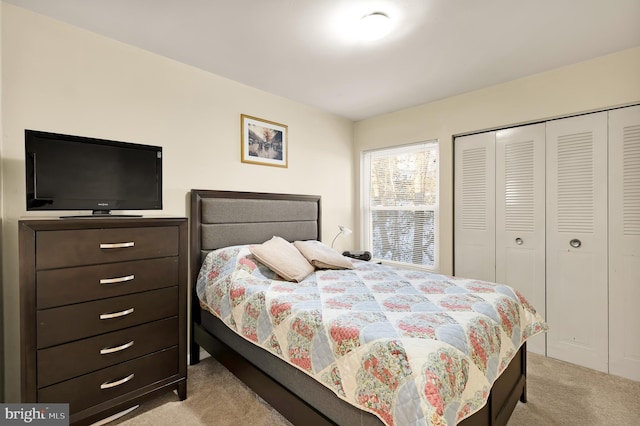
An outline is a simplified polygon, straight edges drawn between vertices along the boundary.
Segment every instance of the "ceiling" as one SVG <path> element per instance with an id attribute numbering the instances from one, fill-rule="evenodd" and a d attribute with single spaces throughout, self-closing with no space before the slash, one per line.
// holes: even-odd
<path id="1" fill-rule="evenodd" d="M 3 0 L 13 4 L 268 92 L 328 111 L 355 121 L 444 98 L 586 60 L 640 45 L 640 0 L 255 0 Z M 371 12 L 384 12 L 395 21 L 391 35 L 374 42 L 359 41 L 351 37 L 349 24 Z"/>

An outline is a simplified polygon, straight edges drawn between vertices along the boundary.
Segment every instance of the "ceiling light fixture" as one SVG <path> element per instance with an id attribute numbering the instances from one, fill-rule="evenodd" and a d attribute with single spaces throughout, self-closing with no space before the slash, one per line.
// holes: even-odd
<path id="1" fill-rule="evenodd" d="M 360 39 L 370 41 L 377 40 L 387 35 L 392 30 L 392 20 L 385 14 L 380 12 L 376 12 L 364 16 L 360 19 L 358 27 L 358 34 Z"/>

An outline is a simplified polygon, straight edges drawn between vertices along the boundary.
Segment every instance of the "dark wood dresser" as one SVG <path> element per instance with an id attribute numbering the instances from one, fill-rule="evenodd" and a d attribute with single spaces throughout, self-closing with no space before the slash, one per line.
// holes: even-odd
<path id="1" fill-rule="evenodd" d="M 21 327 L 21 402 L 56 403 L 69 403 L 71 424 L 88 424 L 135 406 L 160 392 L 176 389 L 180 400 L 186 399 L 187 273 L 187 220 L 183 218 L 103 218 L 19 220 Z"/>

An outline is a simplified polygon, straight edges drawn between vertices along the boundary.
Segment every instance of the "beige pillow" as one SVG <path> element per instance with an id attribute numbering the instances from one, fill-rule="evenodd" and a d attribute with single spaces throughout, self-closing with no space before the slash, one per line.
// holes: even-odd
<path id="1" fill-rule="evenodd" d="M 314 268 L 291 243 L 280 237 L 276 236 L 260 245 L 249 246 L 249 248 L 252 254 L 260 261 L 286 280 L 300 282 L 315 270 Z"/>
<path id="2" fill-rule="evenodd" d="M 330 247 L 319 241 L 311 240 L 306 241 L 295 241 L 294 245 L 313 266 L 324 269 L 353 269 L 353 265 L 350 259 L 342 255 Z"/>

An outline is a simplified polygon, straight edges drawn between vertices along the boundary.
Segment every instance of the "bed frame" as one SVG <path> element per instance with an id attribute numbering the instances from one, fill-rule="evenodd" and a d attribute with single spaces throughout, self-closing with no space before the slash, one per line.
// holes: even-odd
<path id="1" fill-rule="evenodd" d="M 209 251 L 232 245 L 261 243 L 277 235 L 289 240 L 321 239 L 321 202 L 320 196 L 206 190 L 191 190 L 190 234 L 191 304 L 190 361 L 191 365 L 199 363 L 201 346 L 293 424 L 324 425 L 383 425 L 376 416 L 352 406 L 339 398 L 328 389 L 297 369 L 285 363 L 274 355 L 241 338 L 216 317 L 200 307 L 195 290 L 195 284 L 202 261 Z M 459 424 L 465 426 L 505 426 L 518 401 L 526 402 L 526 346 L 523 345 L 510 364 L 494 384 L 487 403 L 482 409 Z"/>

